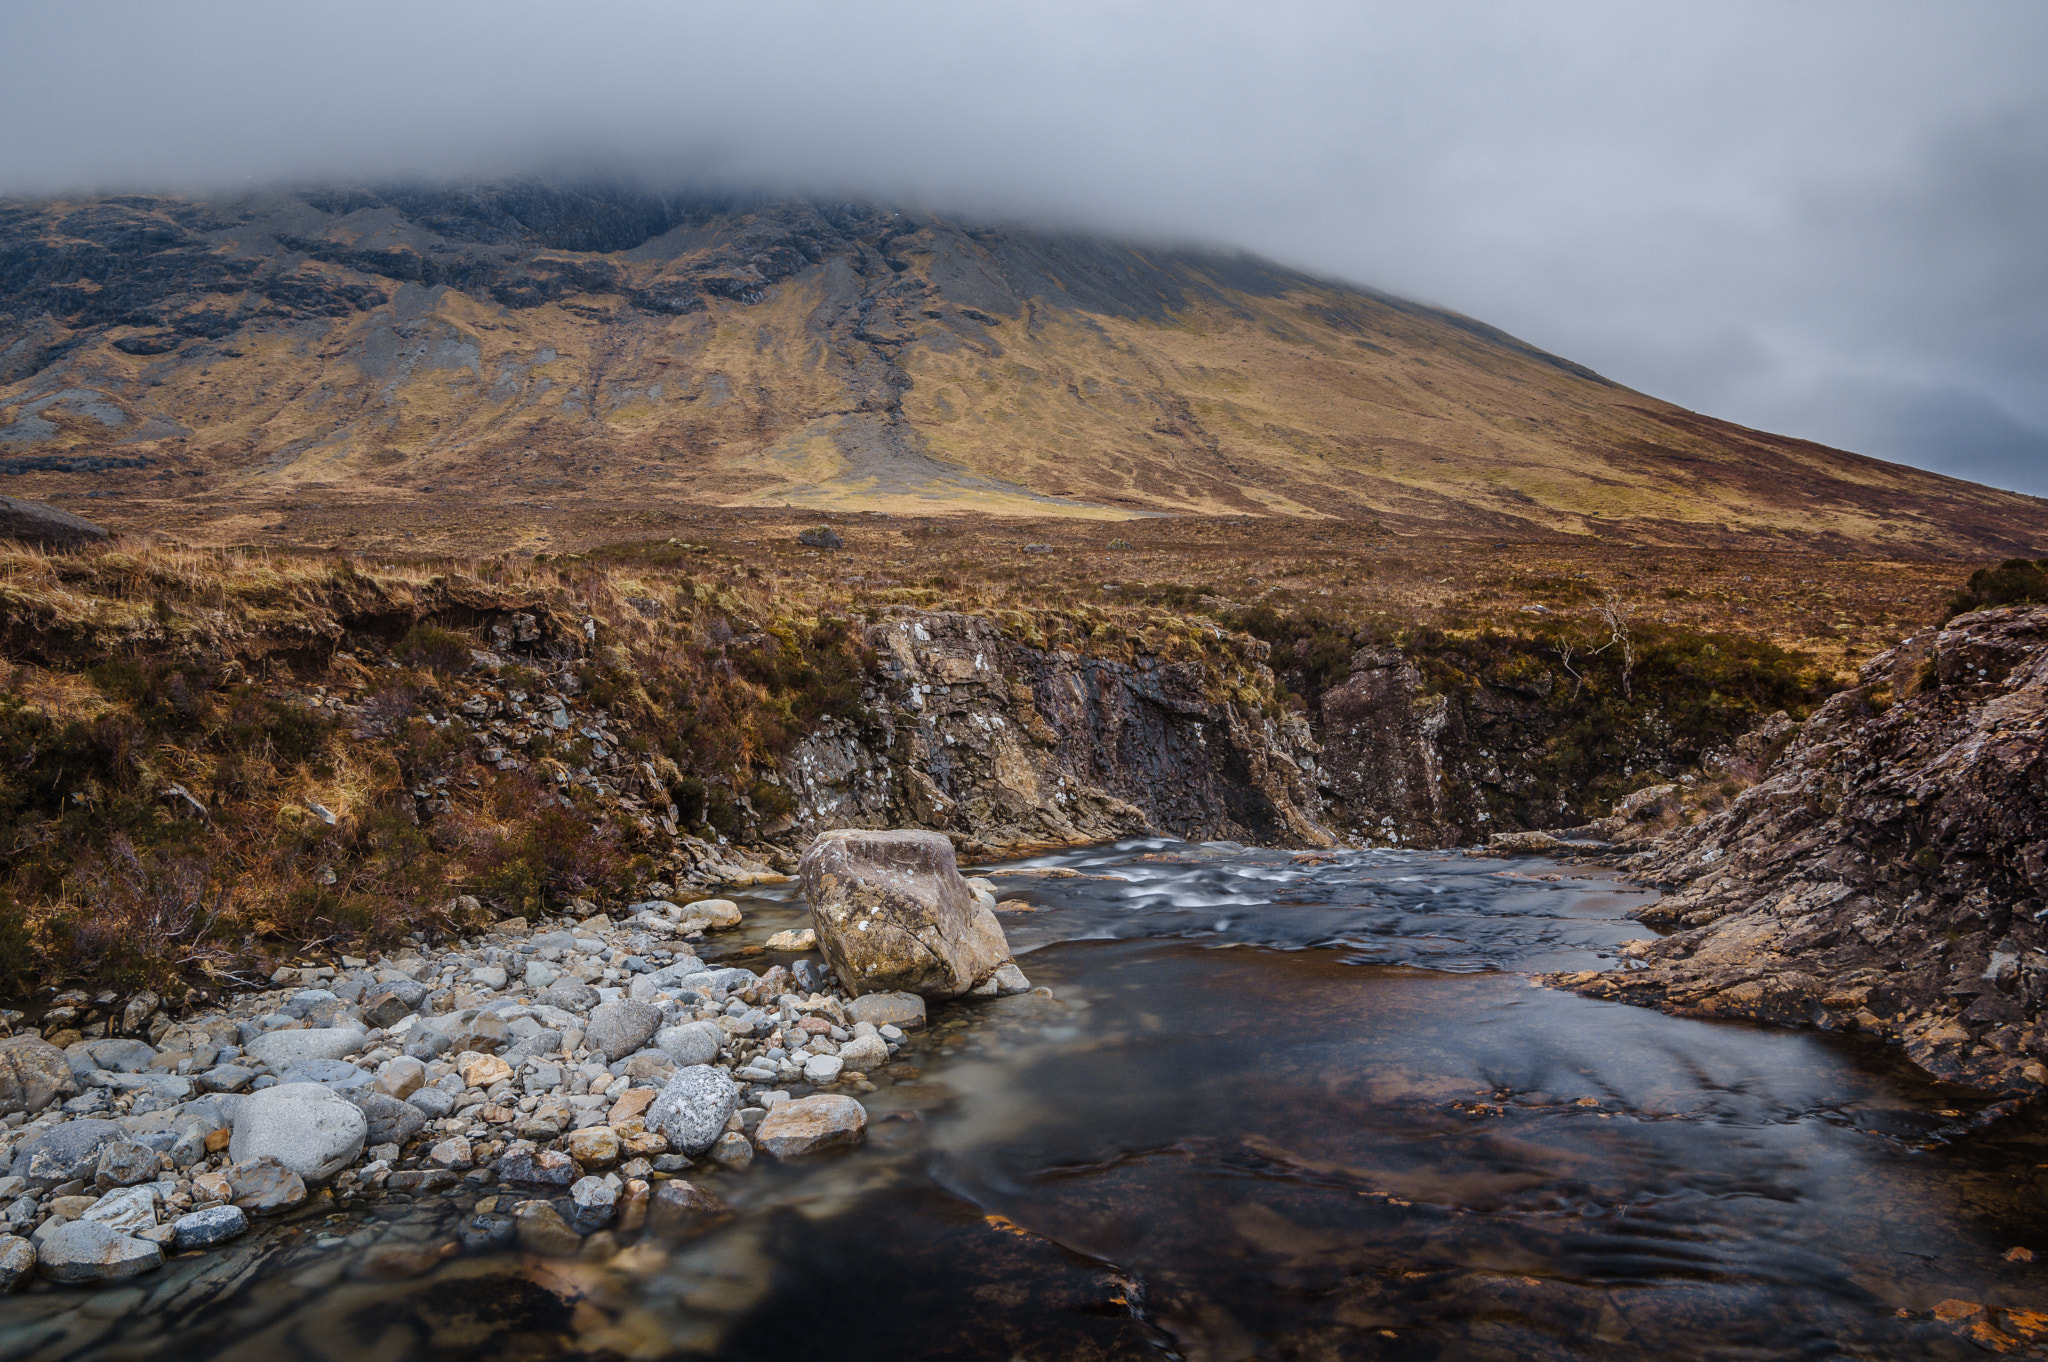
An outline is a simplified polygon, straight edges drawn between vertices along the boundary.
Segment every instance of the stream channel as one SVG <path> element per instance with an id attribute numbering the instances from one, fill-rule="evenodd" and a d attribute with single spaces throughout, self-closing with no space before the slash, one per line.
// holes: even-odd
<path id="1" fill-rule="evenodd" d="M 338 1362 L 629 1357 L 784 1359 L 1397 1358 L 1974 1358 L 2002 1350 L 2037 1356 L 2048 1329 L 2048 1266 L 2009 1251 L 2047 1250 L 2048 1124 L 2033 1110 L 1989 1121 L 1988 1100 L 1930 1082 L 1884 1046 L 1830 1035 L 1672 1017 L 1537 986 L 1534 973 L 1607 966 L 1618 944 L 1649 933 L 1623 915 L 1652 896 L 1599 870 L 1431 852 L 1349 852 L 1312 864 L 1283 853 L 1145 839 L 980 870 L 1033 911 L 1004 911 L 1003 923 L 1029 977 L 1054 993 L 938 1007 L 872 1096 L 868 1145 L 827 1161 L 686 1175 L 734 1208 L 730 1221 L 683 1243 L 599 1244 L 578 1261 L 461 1253 L 395 1277 L 381 1245 L 446 1246 L 479 1199 L 476 1189 L 301 1214 L 121 1287 L 94 1292 L 40 1287 L 0 1302 L 0 1358 L 334 1359 Z M 727 954 L 808 919 L 791 885 L 742 897 L 747 927 L 716 942 Z"/>

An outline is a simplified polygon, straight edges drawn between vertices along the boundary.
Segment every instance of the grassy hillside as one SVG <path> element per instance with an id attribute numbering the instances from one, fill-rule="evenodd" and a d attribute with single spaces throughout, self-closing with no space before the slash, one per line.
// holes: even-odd
<path id="1" fill-rule="evenodd" d="M 1400 531 L 1547 538 L 1594 535 L 1659 544 L 1787 542 L 1889 553 L 1997 555 L 2048 548 L 2048 503 L 1721 423 L 1628 390 L 1473 320 L 1251 259 L 1005 229 L 855 205 L 665 198 L 504 185 L 490 190 L 271 192 L 231 201 L 132 198 L 0 204 L 0 468 L 10 493 L 59 501 L 119 527 L 166 529 L 187 542 L 371 547 L 538 548 L 591 516 L 686 505 L 941 511 L 1105 519 L 1155 513 L 1280 515 L 1375 520 Z"/>

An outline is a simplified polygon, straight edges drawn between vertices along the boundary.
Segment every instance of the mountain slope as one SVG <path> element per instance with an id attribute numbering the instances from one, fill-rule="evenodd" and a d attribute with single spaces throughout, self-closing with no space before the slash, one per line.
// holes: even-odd
<path id="1" fill-rule="evenodd" d="M 1099 516 L 1250 513 L 1377 519 L 1395 527 L 1505 535 L 1606 534 L 1673 543 L 1753 533 L 1904 552 L 2022 552 L 2048 540 L 2048 503 L 1718 422 L 1631 391 L 1468 318 L 1242 257 L 970 224 L 852 204 L 655 195 L 621 189 L 514 184 L 464 189 L 315 189 L 222 200 L 135 197 L 0 204 L 0 466 L 16 495 L 92 499 L 95 519 L 168 526 L 193 539 L 275 538 L 285 509 L 301 529 L 407 511 L 511 529 L 575 508 L 689 503 Z"/>

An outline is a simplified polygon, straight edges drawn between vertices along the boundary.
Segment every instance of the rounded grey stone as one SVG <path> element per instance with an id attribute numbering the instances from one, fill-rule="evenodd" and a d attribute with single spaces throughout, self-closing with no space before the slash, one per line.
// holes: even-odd
<path id="1" fill-rule="evenodd" d="M 18 1153 L 9 1172 L 25 1179 L 30 1190 L 40 1192 L 68 1181 L 94 1177 L 101 1149 L 111 1142 L 127 1140 L 127 1131 L 112 1120 L 88 1118 L 69 1121 L 50 1130 Z"/>
<path id="2" fill-rule="evenodd" d="M 249 1223 L 247 1215 L 241 1208 L 231 1205 L 222 1205 L 189 1213 L 173 1221 L 174 1245 L 179 1250 L 210 1247 L 239 1235 L 247 1230 Z"/>
<path id="3" fill-rule="evenodd" d="M 268 1156 L 275 1158 L 311 1184 L 325 1181 L 350 1163 L 362 1152 L 370 1123 L 362 1110 L 328 1089 L 317 1084 L 291 1083 L 270 1088 L 244 1099 L 235 1115 L 229 1155 L 235 1163 Z"/>
<path id="4" fill-rule="evenodd" d="M 693 1022 L 663 1028 L 655 1034 L 655 1045 L 678 1066 L 710 1064 L 718 1057 L 724 1034 L 716 1024 L 708 1022 Z"/>
<path id="5" fill-rule="evenodd" d="M 593 1051 L 600 1051 L 609 1057 L 624 1057 L 640 1049 L 661 1025 L 662 1015 L 659 1009 L 645 1002 L 623 999 L 598 1004 L 592 1011 L 585 1030 L 584 1044 Z"/>
<path id="6" fill-rule="evenodd" d="M 712 1148 L 738 1104 L 739 1090 L 725 1071 L 708 1065 L 695 1065 L 679 1069 L 646 1113 L 646 1124 L 662 1132 L 674 1152 L 697 1156 Z"/>
<path id="7" fill-rule="evenodd" d="M 164 1257 L 158 1244 L 125 1235 L 100 1222 L 79 1220 L 67 1223 L 44 1236 L 38 1250 L 38 1270 L 45 1279 L 62 1283 L 89 1283 L 121 1280 L 160 1268 Z"/>

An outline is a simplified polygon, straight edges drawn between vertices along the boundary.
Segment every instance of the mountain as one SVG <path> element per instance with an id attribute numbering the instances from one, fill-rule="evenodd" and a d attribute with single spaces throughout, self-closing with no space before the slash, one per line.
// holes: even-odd
<path id="1" fill-rule="evenodd" d="M 1150 513 L 1330 516 L 1440 533 L 1546 537 L 1589 534 L 1671 543 L 1786 535 L 1819 547 L 1915 554 L 2048 551 L 2048 503 L 1729 424 L 1635 392 L 1468 317 L 1240 255 L 1147 245 L 844 203 L 519 182 L 476 186 L 316 187 L 209 198 L 128 196 L 0 203 L 0 468 L 7 491 L 44 500 L 91 500 L 96 521 L 161 526 L 196 541 L 259 541 L 352 527 L 370 540 L 402 519 L 511 537 L 554 514 L 686 504 L 1111 517 Z"/>

